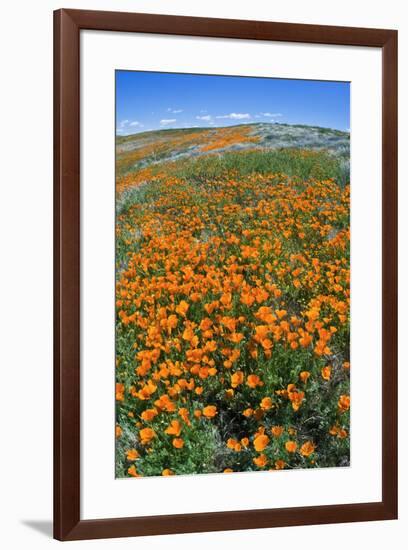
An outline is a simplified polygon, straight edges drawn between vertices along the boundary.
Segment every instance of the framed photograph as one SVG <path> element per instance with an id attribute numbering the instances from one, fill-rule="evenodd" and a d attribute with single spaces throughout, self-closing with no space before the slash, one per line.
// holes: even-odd
<path id="1" fill-rule="evenodd" d="M 62 9 L 54 12 L 54 213 L 54 424 L 54 537 L 67 540 L 392 519 L 397 518 L 397 31 L 389 30 Z"/>

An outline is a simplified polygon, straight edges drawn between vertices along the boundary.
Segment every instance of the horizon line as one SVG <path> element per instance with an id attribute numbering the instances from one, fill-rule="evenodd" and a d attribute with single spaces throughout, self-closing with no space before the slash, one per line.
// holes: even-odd
<path id="1" fill-rule="evenodd" d="M 177 130 L 210 130 L 243 126 L 256 125 L 273 125 L 316 128 L 327 130 L 330 130 L 347 134 L 351 133 L 350 129 L 342 130 L 337 128 L 322 126 L 308 124 L 280 122 L 276 121 L 273 122 L 263 121 L 258 122 L 250 122 L 234 124 L 222 126 L 179 126 L 164 128 L 160 128 L 140 131 L 129 134 L 121 134 L 115 131 L 115 136 L 117 137 L 126 138 L 143 134 L 157 132 L 167 132 Z"/>

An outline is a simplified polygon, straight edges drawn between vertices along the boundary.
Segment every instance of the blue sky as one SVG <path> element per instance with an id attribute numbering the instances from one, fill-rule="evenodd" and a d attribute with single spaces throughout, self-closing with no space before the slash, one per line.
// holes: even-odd
<path id="1" fill-rule="evenodd" d="M 116 71 L 116 129 L 118 135 L 126 135 L 144 131 L 168 128 L 229 126 L 242 123 L 271 122 L 294 124 L 304 124 L 348 130 L 350 125 L 350 83 L 341 82 L 225 76 L 197 75 L 172 73 L 125 71 Z"/>

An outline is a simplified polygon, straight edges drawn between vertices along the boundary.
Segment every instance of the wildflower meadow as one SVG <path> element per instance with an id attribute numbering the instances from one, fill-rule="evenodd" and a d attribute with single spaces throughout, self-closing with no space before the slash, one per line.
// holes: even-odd
<path id="1" fill-rule="evenodd" d="M 349 466 L 350 450 L 350 194 L 348 164 L 349 133 L 324 128 L 278 124 L 241 124 L 227 127 L 158 130 L 117 138 L 116 175 L 116 477 L 159 476 Z"/>

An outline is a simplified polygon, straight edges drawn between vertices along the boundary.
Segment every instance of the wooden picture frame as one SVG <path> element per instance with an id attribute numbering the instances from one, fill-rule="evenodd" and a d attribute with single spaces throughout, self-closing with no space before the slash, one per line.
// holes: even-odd
<path id="1" fill-rule="evenodd" d="M 69 540 L 240 529 L 393 519 L 397 518 L 397 31 L 390 30 L 338 27 L 253 21 L 213 19 L 175 16 L 74 10 L 61 9 L 54 13 L 54 436 L 54 537 L 60 540 Z M 80 520 L 80 196 L 80 31 L 84 29 L 110 31 L 290 42 L 375 47 L 382 48 L 382 276 L 382 499 L 378 502 L 293 508 L 268 509 L 109 519 Z"/>

